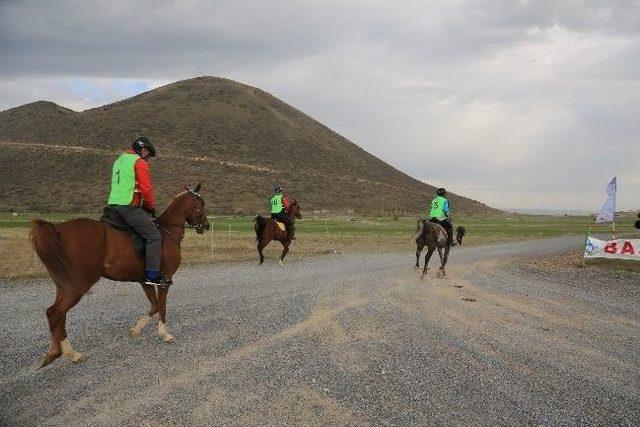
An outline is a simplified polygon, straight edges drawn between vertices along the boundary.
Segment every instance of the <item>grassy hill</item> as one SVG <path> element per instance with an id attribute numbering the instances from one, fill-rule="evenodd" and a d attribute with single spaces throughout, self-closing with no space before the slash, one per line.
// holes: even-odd
<path id="1" fill-rule="evenodd" d="M 202 182 L 204 196 L 210 210 L 220 213 L 247 213 L 265 211 L 271 187 L 282 182 L 287 193 L 299 200 L 305 212 L 326 209 L 331 212 L 353 212 L 363 214 L 416 213 L 424 210 L 435 189 L 395 169 L 315 120 L 262 90 L 225 79 L 209 77 L 200 77 L 170 84 L 125 100 L 79 113 L 43 100 L 0 112 L 0 210 L 68 211 L 85 212 L 99 210 L 107 198 L 111 165 L 115 156 L 137 136 L 144 135 L 150 138 L 159 150 L 159 156 L 150 163 L 161 206 L 184 186 Z M 499 211 L 467 198 L 451 195 L 451 203 L 458 214 L 498 215 Z"/>

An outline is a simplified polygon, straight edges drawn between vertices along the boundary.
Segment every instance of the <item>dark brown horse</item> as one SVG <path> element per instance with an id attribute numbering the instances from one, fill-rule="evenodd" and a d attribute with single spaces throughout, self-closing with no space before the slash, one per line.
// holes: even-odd
<path id="1" fill-rule="evenodd" d="M 416 261 L 415 268 L 419 269 L 419 263 L 420 253 L 426 245 L 428 249 L 425 257 L 424 268 L 421 277 L 424 278 L 428 270 L 428 264 L 433 253 L 437 248 L 441 264 L 438 275 L 446 276 L 446 272 L 445 268 L 450 250 L 450 246 L 448 242 L 446 230 L 441 225 L 421 219 L 417 221 L 417 228 L 416 233 L 413 239 L 417 245 L 416 250 Z M 459 226 L 456 230 L 456 240 L 462 246 L 462 240 L 466 232 L 464 226 Z M 444 257 L 442 252 L 444 247 Z"/>
<path id="2" fill-rule="evenodd" d="M 84 361 L 85 357 L 71 346 L 65 327 L 66 314 L 101 277 L 117 281 L 140 282 L 151 305 L 150 310 L 129 330 L 132 336 L 138 336 L 157 312 L 159 320 L 158 333 L 165 342 L 173 342 L 175 339 L 166 326 L 166 302 L 169 284 L 181 261 L 180 244 L 187 226 L 195 227 L 197 233 L 202 234 L 211 227 L 204 211 L 205 203 L 199 194 L 200 184 L 194 189 L 177 194 L 158 218 L 163 237 L 161 272 L 167 284 L 156 287 L 143 283 L 145 271 L 144 261 L 136 252 L 131 237 L 101 222 L 85 218 L 75 219 L 58 224 L 53 224 L 39 219 L 32 222 L 31 238 L 35 251 L 46 267 L 56 287 L 55 303 L 46 310 L 52 341 L 49 351 L 40 359 L 39 368 L 46 366 L 61 355 L 76 363 Z"/>
<path id="3" fill-rule="evenodd" d="M 280 258 L 280 265 L 282 265 L 284 257 L 285 257 L 289 249 L 292 239 L 284 230 L 280 228 L 279 223 L 275 220 L 269 217 L 257 216 L 254 221 L 254 229 L 256 234 L 257 246 L 261 265 L 264 261 L 263 250 L 271 240 L 276 240 L 281 242 L 283 246 L 283 251 Z M 291 219 L 292 224 L 295 223 L 295 219 L 302 219 L 298 202 L 294 199 L 286 213 Z"/>

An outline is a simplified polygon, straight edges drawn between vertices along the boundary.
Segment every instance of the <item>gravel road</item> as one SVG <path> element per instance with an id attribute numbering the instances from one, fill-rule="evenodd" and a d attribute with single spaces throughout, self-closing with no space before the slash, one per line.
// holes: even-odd
<path id="1" fill-rule="evenodd" d="M 560 253 L 580 247 L 581 237 L 563 238 L 452 250 L 448 279 L 437 279 L 434 269 L 424 282 L 411 268 L 414 259 L 410 248 L 403 254 L 336 255 L 293 261 L 280 268 L 273 257 L 263 267 L 250 263 L 191 267 L 179 271 L 169 295 L 168 323 L 178 341 L 167 345 L 156 336 L 154 322 L 137 338 L 129 337 L 128 330 L 148 307 L 139 285 L 102 281 L 67 315 L 68 334 L 75 348 L 89 357 L 77 366 L 62 358 L 36 373 L 32 368 L 37 357 L 47 349 L 49 338 L 44 312 L 53 299 L 53 285 L 46 279 L 0 282 L 0 303 L 3 313 L 0 328 L 0 424 L 13 425 L 302 425 L 640 425 L 640 285 L 632 276 L 603 275 L 603 285 L 583 271 L 580 276 L 550 272 L 544 274 L 519 266 L 530 257 Z"/>

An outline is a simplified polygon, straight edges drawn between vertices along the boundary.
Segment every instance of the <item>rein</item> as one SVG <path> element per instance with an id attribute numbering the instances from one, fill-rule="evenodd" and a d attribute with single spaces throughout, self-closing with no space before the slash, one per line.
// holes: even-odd
<path id="1" fill-rule="evenodd" d="M 178 227 L 183 229 L 183 230 L 192 228 L 197 230 L 200 229 L 204 229 L 204 222 L 206 219 L 206 215 L 204 221 L 200 215 L 201 218 L 197 224 L 192 224 L 188 222 L 188 218 L 185 220 L 186 224 L 180 224 L 170 223 L 166 221 L 161 218 L 157 218 L 156 224 L 159 230 L 167 235 L 167 236 L 174 244 L 180 248 L 180 241 L 176 241 L 173 237 L 173 234 L 166 227 Z M 193 210 L 189 217 L 202 212 L 202 208 L 196 208 L 194 203 L 193 206 Z M 193 197 L 201 198 L 198 194 L 191 190 L 187 190 Z M 192 203 L 195 201 L 192 197 Z"/>
<path id="2" fill-rule="evenodd" d="M 170 241 L 174 243 L 179 249 L 180 247 L 180 242 L 175 239 L 170 231 L 162 226 L 159 221 L 156 224 L 158 228 L 162 233 L 166 234 Z M 185 228 L 185 226 L 183 226 L 175 224 L 167 224 L 167 226 L 175 226 Z"/>

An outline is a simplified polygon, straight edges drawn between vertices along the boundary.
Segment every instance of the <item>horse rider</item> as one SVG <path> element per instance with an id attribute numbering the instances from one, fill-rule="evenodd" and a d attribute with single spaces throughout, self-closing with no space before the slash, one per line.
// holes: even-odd
<path id="1" fill-rule="evenodd" d="M 274 193 L 270 199 L 271 209 L 271 218 L 284 223 L 287 235 L 290 240 L 294 240 L 294 229 L 292 221 L 287 212 L 291 204 L 290 200 L 283 194 L 284 191 L 281 185 L 274 188 Z"/>
<path id="2" fill-rule="evenodd" d="M 130 149 L 121 154 L 113 164 L 110 195 L 108 201 L 108 205 L 117 211 L 127 224 L 137 232 L 146 241 L 145 284 L 154 285 L 162 284 L 163 280 L 160 274 L 160 270 L 162 243 L 162 235 L 154 222 L 155 214 L 155 201 L 148 163 L 150 157 L 156 157 L 156 150 L 152 143 L 145 137 L 138 137 L 133 142 Z"/>
<path id="3" fill-rule="evenodd" d="M 431 222 L 439 224 L 446 230 L 448 237 L 448 244 L 451 246 L 455 246 L 455 242 L 453 240 L 453 227 L 450 218 L 451 214 L 448 199 L 446 198 L 447 194 L 446 190 L 443 188 L 438 188 L 436 197 L 432 200 L 430 205 L 429 220 Z"/>

